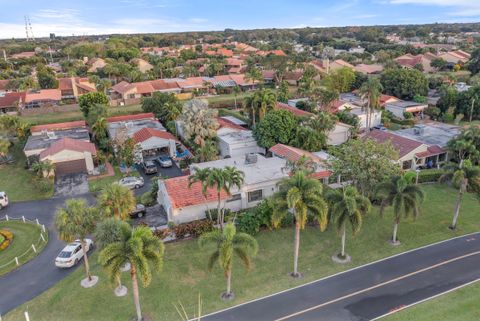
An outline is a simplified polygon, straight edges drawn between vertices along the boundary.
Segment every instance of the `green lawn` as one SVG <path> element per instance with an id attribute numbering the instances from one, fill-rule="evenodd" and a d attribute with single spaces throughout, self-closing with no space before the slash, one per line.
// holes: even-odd
<path id="1" fill-rule="evenodd" d="M 80 120 L 84 120 L 83 114 L 79 111 L 60 112 L 56 113 L 41 114 L 28 116 L 22 116 L 22 118 L 30 123 L 30 124 L 35 125 L 52 123 L 65 122 Z M 131 105 L 127 106 L 109 107 L 110 116 L 122 115 L 127 114 L 138 113 L 142 112 L 141 105 Z"/>
<path id="2" fill-rule="evenodd" d="M 52 180 L 50 189 L 47 191 L 40 190 L 34 181 L 35 177 L 35 173 L 24 168 L 25 162 L 26 160 L 22 150 L 18 145 L 14 145 L 10 150 L 15 159 L 15 163 L 11 165 L 0 165 L 0 191 L 6 191 L 10 201 L 15 201 L 36 200 L 49 198 L 53 195 L 54 189 Z"/>
<path id="3" fill-rule="evenodd" d="M 398 312 L 381 320 L 388 321 L 402 321 L 421 320 L 450 321 L 476 321 L 480 320 L 480 311 L 479 307 L 480 297 L 480 282 L 475 283 L 444 295 Z"/>
<path id="4" fill-rule="evenodd" d="M 12 243 L 4 250 L 0 252 L 0 276 L 11 271 L 17 267 L 15 262 L 9 264 L 15 257 L 19 257 L 19 263 L 24 264 L 43 250 L 48 241 L 48 233 L 44 233 L 44 236 L 47 242 L 44 242 L 40 239 L 41 227 L 33 223 L 24 223 L 21 221 L 2 221 L 0 224 L 0 229 L 9 230 L 14 234 Z M 36 246 L 37 254 L 32 250 L 31 245 L 33 244 Z M 28 251 L 28 254 L 20 257 L 23 254 Z"/>
<path id="5" fill-rule="evenodd" d="M 97 179 L 88 181 L 90 192 L 97 192 L 101 190 L 106 186 L 111 184 L 119 180 L 123 177 L 123 174 L 122 174 L 117 166 L 114 166 L 115 175 L 113 176 Z"/>
<path id="6" fill-rule="evenodd" d="M 289 288 L 344 270 L 420 246 L 475 231 L 480 229 L 478 214 L 479 203 L 472 195 L 467 194 L 464 199 L 457 231 L 448 230 L 456 197 L 456 190 L 440 185 L 425 185 L 427 199 L 423 206 L 421 215 L 416 222 L 408 220 L 401 223 L 399 229 L 400 246 L 394 248 L 387 242 L 391 236 L 392 224 L 391 213 L 386 213 L 385 218 L 380 218 L 376 209 L 365 218 L 362 231 L 355 237 L 347 236 L 347 251 L 352 257 L 352 262 L 344 265 L 334 264 L 330 257 L 339 250 L 340 240 L 335 231 L 330 229 L 323 233 L 311 226 L 302 232 L 299 266 L 299 270 L 305 274 L 302 280 L 294 280 L 287 276 L 292 269 L 293 243 L 293 228 L 274 231 L 264 231 L 256 236 L 260 247 L 259 254 L 254 260 L 254 268 L 249 274 L 237 265 L 233 272 L 233 288 L 237 298 L 232 302 L 226 303 L 220 300 L 220 293 L 224 291 L 225 283 L 222 272 L 216 267 L 212 274 L 207 271 L 207 254 L 199 250 L 196 240 L 178 242 L 167 244 L 163 272 L 154 277 L 150 287 L 140 289 L 143 312 L 153 320 L 180 320 L 175 310 L 174 304 L 182 303 L 191 317 L 197 306 L 199 292 L 203 302 L 202 312 L 210 312 Z M 29 309 L 31 318 L 37 321 L 84 320 L 129 320 L 135 314 L 131 296 L 120 298 L 115 297 L 112 292 L 113 286 L 107 281 L 107 277 L 96 262 L 98 256 L 94 255 L 91 260 L 93 273 L 100 276 L 100 282 L 94 289 L 84 289 L 78 284 L 83 276 L 83 269 L 79 269 L 41 295 L 6 315 L 3 319 L 9 321 L 20 320 L 25 309 Z M 128 274 L 123 274 L 124 281 L 131 291 Z"/>

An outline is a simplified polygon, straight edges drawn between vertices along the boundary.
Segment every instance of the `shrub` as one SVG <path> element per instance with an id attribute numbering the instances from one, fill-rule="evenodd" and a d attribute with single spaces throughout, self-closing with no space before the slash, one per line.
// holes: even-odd
<path id="1" fill-rule="evenodd" d="M 403 115 L 405 119 L 411 119 L 413 118 L 413 114 L 410 112 L 404 112 Z"/>
<path id="2" fill-rule="evenodd" d="M 181 224 L 174 227 L 173 229 L 177 238 L 183 238 L 187 236 L 196 237 L 201 235 L 214 229 L 214 225 L 212 221 L 207 219 L 203 219 L 205 220 L 200 220 Z"/>
<path id="3" fill-rule="evenodd" d="M 38 188 L 42 193 L 46 193 L 53 189 L 53 183 L 51 179 L 47 178 L 38 178 L 34 180 L 34 183 L 37 189 Z"/>
<path id="4" fill-rule="evenodd" d="M 212 220 L 212 222 L 216 223 L 218 218 L 218 212 L 217 208 L 213 209 L 210 209 L 204 212 L 207 218 L 207 219 Z M 230 209 L 226 208 L 224 210 L 224 218 L 226 222 L 227 220 L 226 218 L 230 215 L 231 211 Z"/>
<path id="5" fill-rule="evenodd" d="M 258 217 L 256 216 L 254 211 L 249 211 L 237 217 L 236 221 L 236 225 L 239 231 L 253 235 L 257 234 L 260 230 L 260 221 Z"/>
<path id="6" fill-rule="evenodd" d="M 153 197 L 151 193 L 152 192 L 144 192 L 140 197 L 140 203 L 148 207 L 155 205 L 156 201 L 156 198 Z"/>
<path id="7" fill-rule="evenodd" d="M 11 231 L 5 230 L 0 230 L 0 234 L 3 238 L 3 240 L 4 241 L 0 242 L 0 251 L 1 251 L 5 249 L 10 245 L 13 240 L 13 234 Z"/>
<path id="8" fill-rule="evenodd" d="M 439 169 L 426 169 L 420 171 L 418 178 L 419 183 L 433 182 L 437 182 L 439 180 L 440 176 L 444 174 L 445 173 L 443 170 Z"/>
<path id="9" fill-rule="evenodd" d="M 158 238 L 163 240 L 164 239 L 168 236 L 169 236 L 170 232 L 171 232 L 169 228 L 165 228 L 167 229 L 158 230 L 160 229 L 154 231 L 153 234 Z"/>

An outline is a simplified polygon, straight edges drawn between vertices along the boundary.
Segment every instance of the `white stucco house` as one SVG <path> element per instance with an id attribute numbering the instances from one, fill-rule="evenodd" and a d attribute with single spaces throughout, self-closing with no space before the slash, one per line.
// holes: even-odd
<path id="1" fill-rule="evenodd" d="M 427 107 L 428 109 L 428 104 L 419 103 L 411 101 L 405 101 L 399 100 L 401 101 L 397 101 L 385 104 L 385 109 L 391 112 L 397 117 L 400 119 L 405 119 L 404 114 L 406 111 L 415 115 L 419 114 L 423 114 L 423 112 Z"/>
<path id="2" fill-rule="evenodd" d="M 338 122 L 337 122 L 332 130 L 328 133 L 328 137 L 327 141 L 328 145 L 339 145 L 344 143 L 350 138 L 352 126 L 349 125 L 344 123 Z"/>
<path id="3" fill-rule="evenodd" d="M 193 174 L 197 168 L 223 168 L 227 166 L 232 166 L 245 173 L 243 186 L 239 189 L 232 190 L 231 195 L 221 194 L 221 200 L 225 207 L 233 211 L 237 211 L 255 206 L 265 198 L 274 194 L 277 190 L 277 183 L 289 173 L 285 170 L 286 160 L 281 158 L 275 157 L 267 158 L 258 154 L 252 154 L 247 157 L 243 156 L 196 164 L 191 164 L 190 169 Z M 167 214 L 168 220 L 177 224 L 205 218 L 207 209 L 214 209 L 217 205 L 216 189 L 208 189 L 206 198 L 202 195 L 200 182 L 188 187 L 188 176 L 159 180 L 158 202 L 164 209 Z"/>

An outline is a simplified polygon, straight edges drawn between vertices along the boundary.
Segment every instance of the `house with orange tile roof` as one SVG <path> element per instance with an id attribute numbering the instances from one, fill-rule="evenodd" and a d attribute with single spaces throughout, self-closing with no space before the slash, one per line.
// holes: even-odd
<path id="1" fill-rule="evenodd" d="M 360 72 L 360 73 L 369 75 L 370 74 L 378 74 L 382 72 L 384 68 L 384 66 L 380 64 L 359 64 L 354 67 L 355 71 Z"/>
<path id="2" fill-rule="evenodd" d="M 92 73 L 94 73 L 101 69 L 103 69 L 106 65 L 107 64 L 104 59 L 100 58 L 91 58 L 93 59 L 89 59 L 86 63 L 87 67 L 88 67 L 87 72 Z"/>
<path id="3" fill-rule="evenodd" d="M 18 111 L 19 107 L 22 107 L 25 101 L 26 92 L 4 92 L 0 94 L 0 116 L 1 114 L 10 113 L 15 113 Z"/>
<path id="4" fill-rule="evenodd" d="M 273 195 L 278 189 L 278 182 L 289 174 L 285 169 L 287 163 L 284 159 L 276 157 L 266 157 L 259 154 L 249 154 L 244 156 L 223 159 L 209 162 L 193 164 L 189 167 L 192 174 L 198 169 L 209 168 L 224 168 L 227 166 L 233 166 L 244 173 L 244 182 L 240 189 L 235 188 L 231 190 L 231 194 L 221 193 L 221 201 L 226 207 L 232 211 L 237 211 L 253 207 L 264 199 Z M 164 209 L 168 216 L 168 220 L 177 224 L 191 221 L 201 219 L 206 217 L 205 210 L 216 208 L 217 200 L 215 189 L 208 189 L 206 198 L 203 196 L 200 182 L 189 187 L 188 176 L 159 180 L 158 202 Z"/>
<path id="5" fill-rule="evenodd" d="M 355 71 L 355 67 L 347 62 L 341 59 L 338 59 L 331 61 L 329 59 L 317 60 L 310 61 L 309 65 L 313 66 L 319 72 L 324 74 L 328 74 L 333 71 L 338 69 L 345 68 L 349 68 Z"/>
<path id="6" fill-rule="evenodd" d="M 95 92 L 96 88 L 95 84 L 90 82 L 88 78 L 75 77 L 71 77 L 67 78 L 58 78 L 59 84 L 58 88 L 61 92 L 61 96 L 62 100 L 76 100 L 82 95 L 91 92 Z"/>
<path id="7" fill-rule="evenodd" d="M 426 54 L 421 54 L 417 55 L 407 54 L 400 56 L 394 59 L 402 68 L 411 69 L 415 68 L 417 65 L 421 65 L 424 72 L 431 72 L 435 71 L 435 68 L 431 66 L 431 61 L 439 57 L 431 53 Z"/>
<path id="8" fill-rule="evenodd" d="M 36 108 L 41 107 L 47 105 L 55 105 L 61 102 L 62 98 L 61 94 L 61 90 L 57 89 L 39 89 L 41 90 L 30 91 L 26 92 L 25 97 L 23 108 Z"/>

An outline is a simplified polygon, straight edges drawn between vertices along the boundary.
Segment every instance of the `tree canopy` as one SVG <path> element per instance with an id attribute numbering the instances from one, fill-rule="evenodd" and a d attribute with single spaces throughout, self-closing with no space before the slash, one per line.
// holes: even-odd
<path id="1" fill-rule="evenodd" d="M 286 110 L 280 110 L 276 109 L 269 112 L 266 115 L 257 125 L 254 129 L 253 133 L 259 145 L 266 148 L 270 148 L 278 143 L 289 144 L 294 137 L 298 123 L 296 117 L 290 112 Z"/>
<path id="2" fill-rule="evenodd" d="M 380 79 L 383 87 L 386 93 L 402 99 L 412 100 L 416 94 L 417 95 L 426 96 L 428 91 L 428 82 L 425 76 L 421 71 L 414 69 L 391 68 L 383 72 Z"/>

